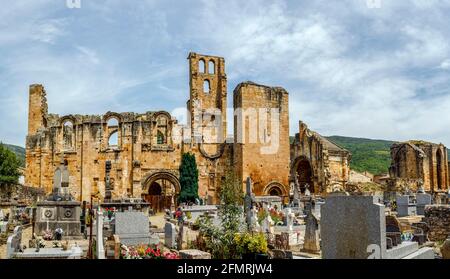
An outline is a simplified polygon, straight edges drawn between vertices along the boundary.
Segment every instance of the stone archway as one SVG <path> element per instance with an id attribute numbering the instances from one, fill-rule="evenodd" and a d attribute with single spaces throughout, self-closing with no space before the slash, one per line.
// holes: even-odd
<path id="1" fill-rule="evenodd" d="M 263 194 L 269 196 L 273 196 L 286 197 L 288 194 L 285 188 L 281 183 L 277 182 L 270 182 L 264 189 Z"/>
<path id="2" fill-rule="evenodd" d="M 294 163 L 292 173 L 298 177 L 298 180 L 299 184 L 301 193 L 304 193 L 306 189 L 306 185 L 309 185 L 309 191 L 313 193 L 314 191 L 313 173 L 313 169 L 309 159 L 303 156 L 301 156 L 296 159 Z"/>
<path id="3" fill-rule="evenodd" d="M 143 188 L 142 196 L 146 201 L 150 203 L 152 208 L 154 212 L 161 212 L 166 209 L 170 209 L 176 206 L 178 197 L 180 190 L 180 184 L 177 176 L 171 172 L 165 171 L 158 171 L 152 173 L 148 175 L 144 179 L 142 184 Z"/>

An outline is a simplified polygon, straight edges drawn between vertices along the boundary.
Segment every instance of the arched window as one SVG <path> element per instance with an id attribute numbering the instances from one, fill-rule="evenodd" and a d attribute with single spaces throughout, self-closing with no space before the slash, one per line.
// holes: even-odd
<path id="1" fill-rule="evenodd" d="M 111 147 L 117 147 L 118 145 L 118 131 L 115 131 L 111 133 L 108 140 L 108 145 Z"/>
<path id="2" fill-rule="evenodd" d="M 164 134 L 160 131 L 158 131 L 157 134 L 157 144 L 160 145 L 165 143 L 165 138 Z"/>
<path id="3" fill-rule="evenodd" d="M 208 73 L 211 74 L 215 74 L 215 64 L 213 60 L 210 60 L 208 64 Z"/>
<path id="4" fill-rule="evenodd" d="M 72 122 L 68 120 L 69 121 L 64 122 L 63 127 L 63 145 L 64 149 L 71 149 L 74 147 L 75 141 L 74 126 Z"/>
<path id="5" fill-rule="evenodd" d="M 169 122 L 167 117 L 163 115 L 160 115 L 157 119 L 157 125 L 156 130 L 157 128 L 156 137 L 156 141 L 157 145 L 167 144 L 168 134 L 168 122 Z"/>
<path id="6" fill-rule="evenodd" d="M 209 94 L 210 92 L 210 84 L 209 80 L 204 80 L 203 85 L 203 92 Z"/>
<path id="7" fill-rule="evenodd" d="M 118 120 L 116 118 L 112 117 L 113 118 L 108 119 L 107 124 L 108 127 L 117 127 L 119 124 Z"/>
<path id="8" fill-rule="evenodd" d="M 199 73 L 203 73 L 207 72 L 205 70 L 206 65 L 204 60 L 202 59 L 200 59 L 199 62 L 198 67 L 199 65 Z"/>

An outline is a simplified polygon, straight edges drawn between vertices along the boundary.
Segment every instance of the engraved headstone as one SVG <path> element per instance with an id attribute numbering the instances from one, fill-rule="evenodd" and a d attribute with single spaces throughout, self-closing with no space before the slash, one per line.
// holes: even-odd
<path id="1" fill-rule="evenodd" d="M 416 195 L 416 205 L 417 215 L 425 215 L 425 206 L 428 205 L 432 204 L 432 196 L 429 194 L 423 193 L 419 193 L 417 194 Z"/>
<path id="2" fill-rule="evenodd" d="M 135 245 L 142 244 L 150 242 L 150 238 L 149 221 L 147 216 L 141 212 L 117 212 L 115 215 L 115 230 L 114 234 L 118 235 L 120 239 L 122 244 L 127 245 Z"/>
<path id="3" fill-rule="evenodd" d="M 330 196 L 326 198 L 325 204 L 321 206 L 321 217 L 320 228 L 322 255 L 323 259 L 366 259 L 370 257 L 379 258 L 386 258 L 386 226 L 384 206 L 373 202 L 373 197 L 369 196 L 341 196 Z"/>
<path id="4" fill-rule="evenodd" d="M 177 244 L 176 241 L 177 234 L 176 232 L 176 228 L 174 224 L 167 222 L 165 225 L 165 246 L 171 249 L 173 249 L 175 248 Z"/>

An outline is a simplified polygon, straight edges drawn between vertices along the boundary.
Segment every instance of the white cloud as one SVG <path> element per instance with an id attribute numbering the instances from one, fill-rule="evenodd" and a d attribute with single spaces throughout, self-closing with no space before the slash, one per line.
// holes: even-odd
<path id="1" fill-rule="evenodd" d="M 450 119 L 446 114 L 450 101 L 448 71 L 450 67 L 450 36 L 449 23 L 450 1 L 382 1 L 381 9 L 368 9 L 365 0 L 325 1 L 204 1 L 174 2 L 143 1 L 130 3 L 116 0 L 88 2 L 76 11 L 58 7 L 49 0 L 26 5 L 10 1 L 15 18 L 1 10 L 4 23 L 0 23 L 0 50 L 7 55 L 0 57 L 0 85 L 6 89 L 0 96 L 11 106 L 19 107 L 13 112 L 3 112 L 2 131 L 21 126 L 21 133 L 13 134 L 1 132 L 0 138 L 20 143 L 25 136 L 26 118 L 26 92 L 28 84 L 38 82 L 46 85 L 49 96 L 50 111 L 60 113 L 99 113 L 110 110 L 137 111 L 183 107 L 188 96 L 188 85 L 186 56 L 189 51 L 225 56 L 227 66 L 229 100 L 234 86 L 239 82 L 246 80 L 285 87 L 290 92 L 291 134 L 298 132 L 298 119 L 304 120 L 312 128 L 326 135 L 333 134 L 399 140 L 418 138 L 450 144 L 450 137 L 446 132 Z M 22 115 L 20 123 L 13 121 Z"/>

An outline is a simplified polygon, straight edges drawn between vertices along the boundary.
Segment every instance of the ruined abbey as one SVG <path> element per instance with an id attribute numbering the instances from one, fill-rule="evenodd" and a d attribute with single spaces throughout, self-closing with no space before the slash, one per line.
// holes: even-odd
<path id="1" fill-rule="evenodd" d="M 294 142 L 290 144 L 288 92 L 282 88 L 265 86 L 250 82 L 242 82 L 233 91 L 234 130 L 233 137 L 227 137 L 227 79 L 224 59 L 220 57 L 189 53 L 190 93 L 187 105 L 189 124 L 181 125 L 167 111 L 151 111 L 143 113 L 125 112 L 108 112 L 103 115 L 59 115 L 48 113 L 45 88 L 41 85 L 30 85 L 29 97 L 28 135 L 26 141 L 26 165 L 25 184 L 51 192 L 54 170 L 63 162 L 69 170 L 69 191 L 80 201 L 88 201 L 92 195 L 105 196 L 105 180 L 110 182 L 113 198 L 132 197 L 141 197 L 151 202 L 156 210 L 171 206 L 180 191 L 179 170 L 182 153 L 189 152 L 195 155 L 199 172 L 199 196 L 211 203 L 218 203 L 217 190 L 227 171 L 234 171 L 243 182 L 249 175 L 254 183 L 254 194 L 261 196 L 279 196 L 288 203 L 294 179 L 297 175 L 302 192 L 307 184 L 314 193 L 328 192 L 333 185 L 344 186 L 348 179 L 350 156 L 349 152 L 341 148 L 309 129 L 301 121 Z"/>

